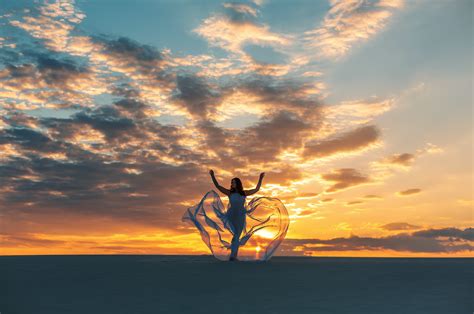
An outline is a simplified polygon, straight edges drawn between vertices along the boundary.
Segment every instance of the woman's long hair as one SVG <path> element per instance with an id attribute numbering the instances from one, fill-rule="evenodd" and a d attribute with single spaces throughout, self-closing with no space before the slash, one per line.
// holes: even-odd
<path id="1" fill-rule="evenodd" d="M 245 194 L 241 180 L 237 177 L 236 177 L 231 180 L 235 180 L 236 184 L 236 188 L 232 188 L 232 186 L 231 184 L 230 193 L 237 192 L 242 195 L 245 196 Z"/>

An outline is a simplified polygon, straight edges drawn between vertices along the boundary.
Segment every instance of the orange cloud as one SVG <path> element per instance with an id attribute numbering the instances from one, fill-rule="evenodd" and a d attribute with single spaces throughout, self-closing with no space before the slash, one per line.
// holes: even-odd
<path id="1" fill-rule="evenodd" d="M 408 224 L 410 223 L 399 222 L 396 222 L 387 224 L 381 226 L 381 228 L 389 231 L 402 230 L 406 230 L 421 229 L 421 227 L 416 225 Z"/>
<path id="2" fill-rule="evenodd" d="M 345 133 L 339 134 L 332 138 L 310 142 L 305 144 L 304 153 L 304 157 L 325 157 L 341 153 L 359 151 L 367 149 L 377 144 L 380 136 L 380 133 L 377 127 L 373 125 L 366 126 L 363 126 Z"/>
<path id="3" fill-rule="evenodd" d="M 210 44 L 240 55 L 244 55 L 242 48 L 244 44 L 273 45 L 287 45 L 291 43 L 290 37 L 271 32 L 268 26 L 256 24 L 250 21 L 234 21 L 224 15 L 214 15 L 203 21 L 203 23 L 193 31 L 208 40 Z"/>
<path id="4" fill-rule="evenodd" d="M 359 185 L 364 184 L 371 182 L 368 176 L 363 175 L 356 170 L 352 168 L 340 168 L 342 169 L 337 169 L 329 173 L 323 174 L 322 173 L 321 178 L 325 181 L 334 184 L 325 191 L 330 193 L 335 192 Z"/>
<path id="5" fill-rule="evenodd" d="M 321 26 L 313 30 L 305 32 L 304 37 L 304 42 L 311 48 L 316 49 L 318 57 L 337 59 L 348 53 L 352 46 L 359 42 L 367 40 L 383 29 L 392 15 L 395 9 L 401 9 L 403 6 L 403 0 L 388 0 L 376 1 L 375 3 L 355 0 L 331 0 L 331 8 L 325 17 Z"/>
<path id="6" fill-rule="evenodd" d="M 405 196 L 410 195 L 417 194 L 421 192 L 421 189 L 417 188 L 412 188 L 410 189 L 409 189 L 397 192 L 397 195 L 401 196 Z"/>
<path id="7" fill-rule="evenodd" d="M 12 25 L 18 27 L 28 32 L 35 38 L 43 39 L 46 47 L 54 51 L 64 51 L 68 45 L 70 38 L 70 33 L 75 28 L 74 24 L 80 23 L 86 16 L 74 6 L 74 1 L 67 1 L 59 1 L 45 4 L 39 7 L 40 15 L 37 17 L 27 16 L 23 17 L 23 21 L 14 20 L 9 22 Z"/>

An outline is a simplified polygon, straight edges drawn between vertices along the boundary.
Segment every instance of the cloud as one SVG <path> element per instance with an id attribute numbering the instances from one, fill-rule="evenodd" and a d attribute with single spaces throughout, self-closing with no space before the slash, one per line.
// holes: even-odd
<path id="1" fill-rule="evenodd" d="M 377 171 L 386 171 L 390 168 L 401 168 L 407 170 L 409 170 L 415 161 L 417 159 L 425 155 L 439 153 L 443 152 L 443 149 L 431 143 L 427 143 L 423 148 L 418 149 L 413 153 L 399 153 L 388 156 L 377 161 L 371 163 L 371 167 Z"/>
<path id="2" fill-rule="evenodd" d="M 450 253 L 472 251 L 474 247 L 467 241 L 473 241 L 474 229 L 472 228 L 461 229 L 453 228 L 446 228 L 444 229 L 435 229 L 423 230 L 412 233 L 402 233 L 379 238 L 369 237 L 361 237 L 354 235 L 348 238 L 316 239 L 285 239 L 282 246 L 282 251 L 288 254 L 301 255 L 311 255 L 320 252 L 335 252 L 352 251 L 369 250 L 373 251 L 384 250 L 389 250 L 401 252 L 426 253 Z M 446 241 L 443 237 L 451 237 Z"/>
<path id="3" fill-rule="evenodd" d="M 58 52 L 66 50 L 67 47 L 71 38 L 71 33 L 74 29 L 76 24 L 79 24 L 85 18 L 85 14 L 78 9 L 74 4 L 74 0 L 64 0 L 66 1 L 44 2 L 39 8 L 32 10 L 32 13 L 38 13 L 38 16 L 25 16 L 20 20 L 11 20 L 10 24 L 26 31 L 35 38 L 44 40 L 45 45 L 47 48 Z"/>
<path id="4" fill-rule="evenodd" d="M 242 19 L 246 16 L 251 16 L 256 17 L 258 14 L 258 10 L 252 6 L 240 3 L 224 3 L 223 6 L 233 13 L 235 14 L 239 14 L 240 16 L 233 18 L 236 20 Z"/>
<path id="5" fill-rule="evenodd" d="M 110 67 L 112 71 L 123 73 L 130 77 L 143 80 L 145 82 L 150 82 L 159 83 L 167 85 L 175 79 L 170 73 L 166 72 L 167 66 L 167 56 L 162 52 L 152 46 L 140 43 L 132 39 L 122 36 L 115 38 L 101 34 L 101 36 L 92 36 L 92 41 L 96 46 L 96 58 L 101 58 Z"/>
<path id="6" fill-rule="evenodd" d="M 195 232 L 179 223 L 183 210 L 199 200 L 203 192 L 213 188 L 207 173 L 209 167 L 220 171 L 225 180 L 237 174 L 250 186 L 256 183 L 258 172 L 266 171 L 265 192 L 289 195 L 287 199 L 303 202 L 319 195 L 315 192 L 298 192 L 301 183 L 314 178 L 315 174 L 304 169 L 310 159 L 358 153 L 379 145 L 381 138 L 379 128 L 370 120 L 393 108 L 393 99 L 370 98 L 327 105 L 323 102 L 326 85 L 321 79 L 321 70 L 309 66 L 311 57 L 293 53 L 296 35 L 278 33 L 259 21 L 261 0 L 249 4 L 225 3 L 221 12 L 208 17 L 193 32 L 214 46 L 224 49 L 224 57 L 216 57 L 212 54 L 186 55 L 155 47 L 124 36 L 104 34 L 89 34 L 77 25 L 86 17 L 70 0 L 43 4 L 18 17 L 8 17 L 12 36 L 1 41 L 0 99 L 4 105 L 0 110 L 0 206 L 3 229 L 11 236 L 8 241 L 28 245 L 72 245 L 78 242 L 48 242 L 54 233 L 77 233 L 105 231 L 110 233 L 137 228 L 177 230 L 182 234 Z M 329 193 L 372 182 L 370 177 L 351 168 L 342 168 L 321 175 Z M 264 47 L 284 60 L 280 63 L 257 62 L 247 51 L 251 45 Z M 97 250 L 127 252 L 127 244 L 111 241 L 95 244 Z M 294 209 L 294 217 L 322 218 L 317 210 Z M 27 237 L 24 233 L 45 231 L 51 234 Z M 145 252 L 147 247 L 136 242 L 136 251 Z M 301 76 L 293 71 L 304 66 Z M 321 202 L 332 202 L 333 198 L 323 198 Z M 434 145 L 425 151 L 436 151 Z M 380 2 L 385 9 L 390 3 Z"/>
<path id="7" fill-rule="evenodd" d="M 408 172 L 417 160 L 427 155 L 434 154 L 442 153 L 444 150 L 438 146 L 432 143 L 428 143 L 423 147 L 418 149 L 414 152 L 396 153 L 390 155 L 371 162 L 369 164 L 371 171 L 372 175 L 377 178 L 386 179 L 396 174 L 399 170 L 403 171 Z"/>
<path id="8" fill-rule="evenodd" d="M 418 231 L 413 234 L 413 235 L 421 237 L 433 238 L 437 238 L 444 237 L 451 238 L 454 240 L 460 239 L 470 241 L 474 241 L 474 228 L 467 228 L 463 230 L 456 228 L 445 228 L 441 229 L 430 229 Z"/>
<path id="9" fill-rule="evenodd" d="M 371 194 L 367 194 L 369 195 L 365 195 L 364 198 L 369 199 L 382 199 L 382 197 L 377 195 Z"/>
<path id="10" fill-rule="evenodd" d="M 364 203 L 364 201 L 357 200 L 355 201 L 350 201 L 345 204 L 348 206 L 358 205 Z"/>
<path id="11" fill-rule="evenodd" d="M 305 117 L 308 119 L 321 119 L 320 110 L 322 104 L 320 100 L 305 93 L 306 90 L 313 87 L 297 80 L 277 80 L 263 76 L 253 76 L 240 83 L 237 88 L 245 93 L 256 96 L 258 104 L 265 107 L 269 112 L 274 112 L 276 108 L 288 110 L 299 113 L 301 117 Z"/>
<path id="12" fill-rule="evenodd" d="M 215 14 L 204 20 L 200 26 L 193 31 L 203 37 L 212 45 L 242 56 L 246 56 L 242 48 L 246 44 L 268 45 L 272 46 L 287 45 L 291 42 L 290 38 L 281 34 L 271 32 L 268 26 L 259 24 L 254 21 L 257 11 L 248 6 L 232 4 L 223 4 L 228 9 L 227 13 L 221 14 Z"/>
<path id="13" fill-rule="evenodd" d="M 395 154 L 387 158 L 385 162 L 387 163 L 399 165 L 404 166 L 410 166 L 413 162 L 415 158 L 416 157 L 412 154 L 408 153 L 404 153 L 402 154 Z"/>
<path id="14" fill-rule="evenodd" d="M 195 76 L 188 75 L 184 76 L 178 76 L 177 81 L 177 89 L 178 93 L 175 97 L 189 112 L 193 116 L 197 118 L 206 118 L 208 114 L 215 112 L 215 109 L 221 100 L 221 96 L 219 92 L 214 89 L 206 82 L 201 78 Z"/>
<path id="15" fill-rule="evenodd" d="M 333 184 L 325 192 L 336 192 L 342 190 L 359 185 L 364 184 L 371 182 L 369 177 L 360 173 L 356 169 L 350 168 L 340 168 L 342 169 L 337 169 L 325 174 L 321 174 L 321 177 L 323 180 Z"/>
<path id="16" fill-rule="evenodd" d="M 5 234 L 4 235 L 0 234 L 1 243 L 3 248 L 14 247 L 18 248 L 19 247 L 49 247 L 57 245 L 63 244 L 66 242 L 59 240 L 43 239 L 33 236 L 24 235 L 20 236 L 16 236 Z"/>
<path id="17" fill-rule="evenodd" d="M 285 165 L 281 167 L 278 167 L 278 171 L 265 171 L 266 183 L 271 184 L 290 185 L 292 181 L 298 181 L 304 177 L 304 172 L 301 170 L 291 165 Z M 317 195 L 317 193 L 301 193 L 296 197 L 309 197 Z"/>
<path id="18" fill-rule="evenodd" d="M 333 128 L 340 129 L 346 128 L 349 126 L 359 126 L 370 123 L 375 118 L 393 109 L 396 103 L 396 98 L 393 97 L 384 99 L 380 97 L 373 96 L 366 99 L 343 101 L 337 104 L 324 105 L 322 109 L 325 119 Z"/>
<path id="19" fill-rule="evenodd" d="M 421 189 L 417 188 L 410 188 L 412 189 L 408 189 L 401 191 L 397 192 L 397 195 L 401 196 L 405 196 L 410 195 L 417 194 L 421 192 Z"/>
<path id="20" fill-rule="evenodd" d="M 81 66 L 75 61 L 69 58 L 62 58 L 55 54 L 48 55 L 41 53 L 30 53 L 29 56 L 34 58 L 34 63 L 25 63 L 17 65 L 11 64 L 6 64 L 4 69 L 0 70 L 0 80 L 2 84 L 0 91 L 0 95 L 7 103 L 6 107 L 17 109 L 19 104 L 28 103 L 27 109 L 35 109 L 39 107 L 62 108 L 82 106 L 87 107 L 93 104 L 93 96 L 105 92 L 105 84 L 86 66 Z"/>
<path id="21" fill-rule="evenodd" d="M 404 1 L 402 0 L 360 1 L 356 0 L 333 0 L 329 11 L 324 18 L 321 26 L 312 30 L 305 32 L 303 40 L 309 48 L 317 50 L 317 57 L 333 59 L 337 59 L 347 54 L 351 48 L 359 42 L 365 41 L 377 34 L 385 27 L 389 19 L 395 11 L 402 8 Z"/>
<path id="22" fill-rule="evenodd" d="M 238 157 L 245 158 L 250 164 L 255 163 L 274 161 L 277 156 L 285 150 L 291 148 L 301 148 L 306 134 L 312 130 L 313 126 L 290 111 L 282 110 L 266 117 L 256 124 L 241 131 L 234 137 L 229 145 L 233 148 L 233 153 Z"/>
<path id="23" fill-rule="evenodd" d="M 190 165 L 172 166 L 157 162 L 139 165 L 116 162 L 107 164 L 100 161 L 83 159 L 77 162 L 61 161 L 48 158 L 40 158 L 31 156 L 29 160 L 19 158 L 1 165 L 2 181 L 9 190 L 3 193 L 1 210 L 5 221 L 13 221 L 13 226 L 20 223 L 14 221 L 14 216 L 27 215 L 33 217 L 36 222 L 44 226 L 50 224 L 47 220 L 52 216 L 59 217 L 67 215 L 94 217 L 98 219 L 106 218 L 124 222 L 152 226 L 159 228 L 174 228 L 174 221 L 178 220 L 182 213 L 180 202 L 186 199 L 191 199 L 200 197 L 199 187 L 207 180 L 197 166 Z M 124 170 L 136 166 L 143 172 L 139 174 L 128 173 Z M 137 193 L 148 197 L 129 197 Z M 191 175 L 196 180 L 188 180 Z M 28 224 L 21 227 L 28 228 Z"/>
<path id="24" fill-rule="evenodd" d="M 410 223 L 399 222 L 396 222 L 387 224 L 381 226 L 381 228 L 389 231 L 401 230 L 405 230 L 420 229 L 421 227 L 416 225 L 408 224 Z"/>
<path id="25" fill-rule="evenodd" d="M 359 151 L 370 148 L 376 144 L 380 137 L 380 132 L 376 126 L 372 125 L 367 125 L 355 129 L 335 136 L 331 138 L 310 142 L 305 144 L 304 153 L 304 157 L 325 157 L 341 153 Z"/>

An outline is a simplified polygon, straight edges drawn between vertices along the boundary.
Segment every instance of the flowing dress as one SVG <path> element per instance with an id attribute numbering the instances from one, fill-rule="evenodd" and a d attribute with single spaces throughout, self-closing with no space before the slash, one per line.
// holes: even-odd
<path id="1" fill-rule="evenodd" d="M 270 259 L 284 238 L 288 229 L 289 223 L 288 212 L 284 205 L 278 198 L 270 197 L 254 197 L 247 205 L 246 197 L 237 193 L 230 193 L 228 205 L 225 207 L 218 193 L 212 190 L 205 194 L 199 203 L 187 209 L 181 220 L 197 228 L 200 233 L 202 239 L 215 257 L 221 260 L 228 260 L 233 247 L 238 246 L 238 259 L 245 261 L 264 261 Z"/>
<path id="2" fill-rule="evenodd" d="M 243 230 L 245 226 L 246 218 L 246 210 L 245 206 L 246 196 L 235 192 L 230 194 L 229 197 L 230 208 L 228 209 L 228 213 L 227 215 L 229 219 L 231 232 L 233 236 L 231 243 L 231 257 L 232 255 L 232 251 L 237 251 L 240 246 L 240 237 Z"/>

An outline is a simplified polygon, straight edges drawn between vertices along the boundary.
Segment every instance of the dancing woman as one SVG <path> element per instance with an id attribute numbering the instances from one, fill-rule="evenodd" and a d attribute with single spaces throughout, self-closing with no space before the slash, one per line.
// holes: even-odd
<path id="1" fill-rule="evenodd" d="M 248 190 L 244 190 L 241 180 L 237 177 L 233 178 L 231 181 L 230 189 L 226 189 L 220 185 L 215 177 L 213 169 L 209 171 L 214 184 L 218 190 L 229 197 L 230 209 L 226 212 L 231 223 L 231 228 L 233 235 L 231 245 L 231 252 L 229 261 L 233 261 L 237 260 L 240 236 L 245 225 L 246 213 L 245 202 L 247 196 L 257 193 L 260 189 L 265 172 L 261 172 L 257 186 L 253 189 Z"/>

